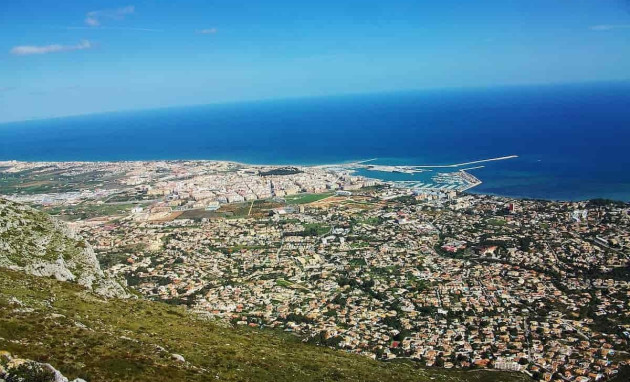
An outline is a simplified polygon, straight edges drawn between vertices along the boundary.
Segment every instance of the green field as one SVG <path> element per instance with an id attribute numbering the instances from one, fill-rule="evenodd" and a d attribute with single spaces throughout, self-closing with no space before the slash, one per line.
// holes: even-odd
<path id="1" fill-rule="evenodd" d="M 98 172 L 91 172 L 70 177 L 59 175 L 62 171 L 54 169 L 50 169 L 35 173 L 34 171 L 26 171 L 18 173 L 0 173 L 0 194 L 11 194 L 16 193 L 27 194 L 50 193 L 77 191 L 84 189 L 92 189 L 97 187 L 104 188 L 117 187 L 115 180 L 120 176 L 108 176 Z"/>
<path id="2" fill-rule="evenodd" d="M 489 219 L 485 222 L 488 224 L 494 226 L 503 226 L 507 224 L 507 221 L 504 219 Z"/>
<path id="3" fill-rule="evenodd" d="M 324 192 L 326 193 L 312 194 L 299 194 L 287 196 L 285 198 L 287 204 L 304 204 L 311 203 L 316 201 L 321 200 L 334 195 L 334 192 Z"/>
<path id="4" fill-rule="evenodd" d="M 330 232 L 331 230 L 331 226 L 326 225 L 319 223 L 311 223 L 307 224 L 304 224 L 304 231 L 307 235 L 308 236 L 319 236 L 324 235 Z"/>
<path id="5" fill-rule="evenodd" d="M 277 279 L 276 281 L 276 285 L 287 288 L 289 288 L 294 284 L 286 280 L 282 279 Z"/>
<path id="6" fill-rule="evenodd" d="M 53 215 L 65 220 L 81 220 L 98 217 L 117 215 L 128 215 L 133 207 L 140 205 L 143 206 L 144 204 L 129 203 L 115 204 L 97 204 L 85 202 L 74 206 L 63 206 L 47 208 L 43 209 L 43 211 L 51 215 Z"/>

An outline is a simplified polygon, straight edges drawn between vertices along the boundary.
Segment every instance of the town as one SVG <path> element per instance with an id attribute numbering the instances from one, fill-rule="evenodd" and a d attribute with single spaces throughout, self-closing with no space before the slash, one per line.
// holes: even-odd
<path id="1" fill-rule="evenodd" d="M 627 370 L 630 359 L 630 204 L 603 200 L 568 202 L 517 199 L 440 190 L 412 189 L 327 168 L 296 166 L 263 166 L 211 161 L 87 162 L 0 162 L 0 193 L 6 198 L 29 203 L 60 218 L 90 242 L 106 272 L 122 280 L 142 296 L 174 304 L 184 304 L 198 314 L 238 325 L 293 332 L 306 342 L 337 348 L 382 360 L 409 359 L 425 367 L 508 370 L 526 373 L 537 381 L 606 381 Z"/>

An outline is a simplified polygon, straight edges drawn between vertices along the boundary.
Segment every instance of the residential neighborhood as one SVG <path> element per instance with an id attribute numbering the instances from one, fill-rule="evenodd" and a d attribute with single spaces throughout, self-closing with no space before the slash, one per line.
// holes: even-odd
<path id="1" fill-rule="evenodd" d="M 57 213 L 92 245 L 106 273 L 121 280 L 144 297 L 187 306 L 198 314 L 233 324 L 291 332 L 310 343 L 328 346 L 382 360 L 409 359 L 425 367 L 518 371 L 542 381 L 603 381 L 613 378 L 628 366 L 630 333 L 630 206 L 625 203 L 602 200 L 564 202 L 517 199 L 457 192 L 403 188 L 381 181 L 315 167 L 250 166 L 226 162 L 165 162 L 82 163 L 4 163 L 3 176 L 25 173 L 39 183 L 49 179 L 47 192 L 15 192 L 6 196 Z M 74 182 L 100 185 L 96 192 L 67 186 Z M 20 191 L 34 186 L 23 180 L 2 187 Z"/>

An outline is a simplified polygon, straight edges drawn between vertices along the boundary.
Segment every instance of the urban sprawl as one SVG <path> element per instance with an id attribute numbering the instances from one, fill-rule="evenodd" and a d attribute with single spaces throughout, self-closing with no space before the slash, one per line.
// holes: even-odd
<path id="1" fill-rule="evenodd" d="M 630 205 L 602 200 L 563 202 L 518 199 L 462 193 L 452 187 L 432 188 L 406 188 L 359 176 L 341 167 L 260 166 L 210 161 L 90 162 L 0 162 L 0 194 L 9 199 L 29 203 L 64 220 L 91 243 L 105 269 L 148 298 L 189 306 L 194 312 L 231 323 L 292 332 L 311 343 L 333 347 L 379 359 L 409 359 L 427 367 L 506 370 L 524 372 L 538 381 L 608 381 L 628 366 L 630 331 Z M 478 180 L 466 172 L 438 175 L 461 188 Z"/>

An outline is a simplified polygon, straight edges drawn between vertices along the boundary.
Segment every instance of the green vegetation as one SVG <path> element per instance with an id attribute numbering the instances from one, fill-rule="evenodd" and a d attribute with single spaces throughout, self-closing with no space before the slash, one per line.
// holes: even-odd
<path id="1" fill-rule="evenodd" d="M 492 218 L 494 219 L 489 219 L 485 222 L 487 222 L 487 224 L 494 226 L 504 226 L 507 222 L 506 220 L 502 219 L 496 219 Z"/>
<path id="2" fill-rule="evenodd" d="M 367 265 L 364 258 L 356 258 L 355 259 L 351 259 L 348 263 L 353 266 L 363 266 Z"/>
<path id="3" fill-rule="evenodd" d="M 593 199 L 589 200 L 589 205 L 593 207 L 601 207 L 611 205 L 613 205 L 617 207 L 624 207 L 629 206 L 627 202 L 615 200 L 599 198 L 595 198 L 597 199 Z"/>
<path id="4" fill-rule="evenodd" d="M 418 204 L 418 202 L 413 196 L 407 195 L 405 196 L 401 196 L 394 199 L 393 200 L 397 202 L 399 202 L 406 205 L 414 205 Z"/>
<path id="5" fill-rule="evenodd" d="M 370 247 L 370 243 L 366 241 L 358 240 L 360 241 L 354 241 L 350 243 L 350 247 L 353 248 L 363 248 Z"/>
<path id="6" fill-rule="evenodd" d="M 54 177 L 42 175 L 36 175 L 29 171 L 28 172 L 18 173 L 4 173 L 0 174 L 0 194 L 25 193 L 30 194 L 54 191 L 53 184 L 56 182 Z"/>
<path id="7" fill-rule="evenodd" d="M 43 210 L 49 214 L 54 215 L 65 220 L 83 220 L 97 217 L 117 215 L 128 215 L 133 207 L 138 205 L 143 206 L 142 204 L 127 203 L 117 204 L 102 204 L 82 203 L 75 206 L 52 207 L 52 208 Z"/>
<path id="8" fill-rule="evenodd" d="M 318 223 L 313 223 L 309 224 L 304 224 L 304 231 L 306 236 L 320 236 L 326 234 L 330 232 L 331 228 L 330 226 Z"/>
<path id="9" fill-rule="evenodd" d="M 103 268 L 108 268 L 113 266 L 117 264 L 125 263 L 129 257 L 129 253 L 139 252 L 144 249 L 142 245 L 138 243 L 138 245 L 128 247 L 128 251 L 120 252 L 110 252 L 99 254 L 98 258 L 100 266 Z"/>
<path id="10" fill-rule="evenodd" d="M 334 192 L 324 192 L 326 193 L 312 194 L 307 193 L 303 194 L 298 194 L 285 197 L 286 203 L 289 204 L 306 204 L 321 200 L 334 195 Z"/>
<path id="11" fill-rule="evenodd" d="M 81 377 L 91 382 L 146 381 L 314 381 L 466 381 L 511 380 L 527 380 L 522 377 L 501 373 L 452 372 L 434 369 L 418 369 L 411 363 L 386 363 L 374 361 L 364 357 L 302 343 L 298 338 L 281 333 L 238 327 L 227 327 L 194 317 L 183 308 L 145 300 L 103 300 L 76 285 L 45 278 L 39 278 L 0 268 L 0 348 L 22 357 L 52 364 L 69 378 Z M 171 357 L 172 353 L 181 354 L 187 362 L 178 362 Z"/>
<path id="12" fill-rule="evenodd" d="M 46 169 L 42 168 L 37 168 L 37 171 L 31 170 L 18 173 L 4 173 L 0 174 L 0 194 L 8 194 L 19 193 L 26 194 L 51 193 L 77 191 L 84 189 L 92 189 L 98 187 L 104 188 L 115 186 L 114 180 L 119 176 L 108 176 L 101 172 L 91 172 L 75 175 L 71 177 L 59 175 L 64 172 L 50 167 Z"/>
<path id="13" fill-rule="evenodd" d="M 268 199 L 256 200 L 253 202 L 246 202 L 223 205 L 221 207 L 218 211 L 214 212 L 215 216 L 221 216 L 227 218 L 261 217 L 268 215 L 270 210 L 283 206 L 282 204 Z"/>
<path id="14" fill-rule="evenodd" d="M 276 285 L 286 288 L 289 288 L 293 286 L 294 285 L 290 282 L 284 279 L 277 279 L 276 281 Z"/>
<path id="15" fill-rule="evenodd" d="M 275 176 L 292 175 L 302 173 L 303 173 L 303 171 L 295 167 L 285 167 L 281 168 L 278 168 L 267 171 L 261 172 L 260 173 L 261 176 L 268 176 L 277 175 Z"/>
<path id="16" fill-rule="evenodd" d="M 382 224 L 385 220 L 382 216 L 372 216 L 370 217 L 364 217 L 352 218 L 351 221 L 351 225 L 356 225 L 363 224 L 375 226 Z"/>

